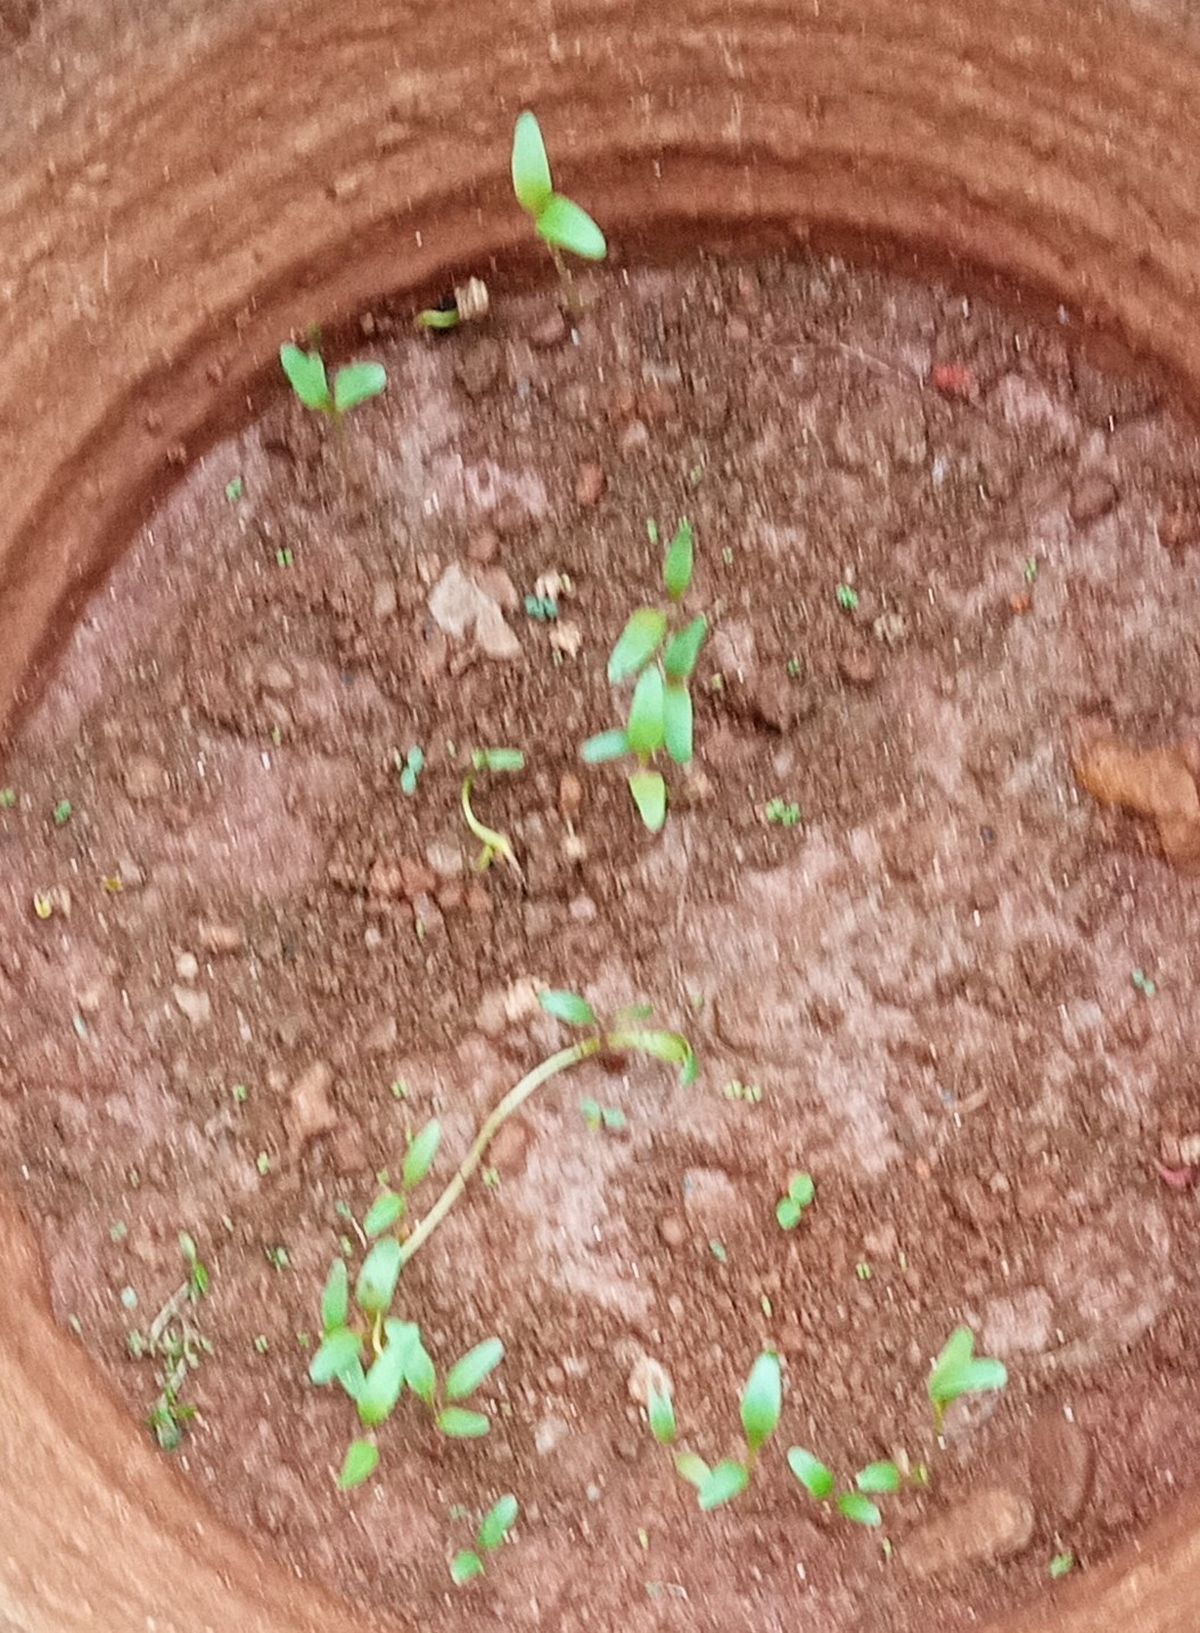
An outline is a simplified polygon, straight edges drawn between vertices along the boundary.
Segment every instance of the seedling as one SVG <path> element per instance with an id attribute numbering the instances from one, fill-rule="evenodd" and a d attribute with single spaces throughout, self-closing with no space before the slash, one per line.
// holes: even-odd
<path id="1" fill-rule="evenodd" d="M 798 826 L 803 820 L 803 811 L 797 803 L 789 802 L 777 797 L 770 800 L 766 805 L 765 812 L 768 823 L 789 829 Z"/>
<path id="2" fill-rule="evenodd" d="M 486 1515 L 478 1530 L 474 1549 L 461 1551 L 455 1555 L 450 1568 L 451 1578 L 456 1586 L 461 1586 L 485 1573 L 487 1556 L 495 1552 L 503 1545 L 518 1517 L 519 1505 L 515 1496 L 508 1494 L 501 1498 Z"/>
<path id="3" fill-rule="evenodd" d="M 307 352 L 290 342 L 280 348 L 280 362 L 296 396 L 306 408 L 329 417 L 340 427 L 346 415 L 363 403 L 381 394 L 387 387 L 386 369 L 377 362 L 354 363 L 338 369 L 330 387 L 324 362 L 318 350 Z"/>
<path id="4" fill-rule="evenodd" d="M 587 1125 L 594 1133 L 603 1130 L 612 1133 L 620 1133 L 628 1127 L 628 1121 L 626 1115 L 620 1108 L 604 1106 L 597 1101 L 589 1098 L 581 1102 L 580 1109 Z"/>
<path id="5" fill-rule="evenodd" d="M 651 833 L 660 833 L 667 817 L 667 790 L 664 776 L 652 766 L 658 753 L 663 749 L 676 764 L 689 765 L 694 753 L 693 708 L 689 685 L 708 631 L 707 619 L 701 615 L 672 634 L 670 615 L 659 608 L 643 607 L 631 615 L 608 662 L 608 680 L 613 687 L 635 680 L 627 727 L 598 734 L 583 744 L 580 754 L 587 764 L 601 764 L 634 754 L 639 766 L 628 778 L 630 790 L 644 825 Z M 672 603 L 678 604 L 691 586 L 694 568 L 694 532 L 689 521 L 682 520 L 667 550 L 662 577 Z"/>
<path id="6" fill-rule="evenodd" d="M 792 1446 L 787 1453 L 788 1466 L 797 1480 L 815 1501 L 822 1503 L 831 1501 L 842 1516 L 853 1523 L 869 1528 L 881 1527 L 883 1515 L 872 1496 L 899 1492 L 903 1482 L 899 1467 L 891 1461 L 873 1463 L 858 1472 L 851 1487 L 838 1491 L 838 1482 L 834 1471 L 806 1449 Z"/>
<path id="7" fill-rule="evenodd" d="M 237 504 L 243 498 L 245 491 L 244 479 L 239 475 L 234 477 L 226 484 L 225 495 L 228 503 Z"/>
<path id="8" fill-rule="evenodd" d="M 528 617 L 535 622 L 552 622 L 557 621 L 559 614 L 558 604 L 555 598 L 530 594 L 524 598 L 524 609 Z"/>
<path id="9" fill-rule="evenodd" d="M 684 1451 L 675 1453 L 675 1467 L 681 1477 L 696 1488 L 699 1508 L 706 1513 L 735 1499 L 749 1487 L 760 1452 L 779 1424 L 782 1406 L 782 1367 L 777 1353 L 765 1350 L 754 1363 L 741 1397 L 740 1412 L 747 1450 L 742 1460 L 726 1459 L 711 1467 L 695 1453 Z M 651 1383 L 647 1404 L 650 1426 L 656 1440 L 664 1446 L 673 1447 L 678 1437 L 678 1426 L 668 1380 L 662 1389 Z"/>
<path id="10" fill-rule="evenodd" d="M 426 764 L 424 752 L 419 746 L 412 746 L 403 758 L 398 750 L 393 754 L 393 762 L 398 772 L 402 791 L 409 798 L 414 797 L 417 791 L 418 783 Z"/>
<path id="11" fill-rule="evenodd" d="M 739 1080 L 732 1080 L 724 1086 L 723 1092 L 726 1099 L 733 1101 L 742 1102 L 753 1105 L 761 1104 L 764 1092 L 759 1084 L 746 1084 Z"/>
<path id="12" fill-rule="evenodd" d="M 1154 980 L 1148 976 L 1141 968 L 1133 970 L 1131 978 L 1132 985 L 1147 998 L 1153 998 L 1157 992 L 1157 986 Z"/>
<path id="13" fill-rule="evenodd" d="M 838 585 L 836 591 L 836 598 L 839 606 L 843 612 L 853 612 L 859 607 L 860 599 L 858 592 L 851 586 L 843 583 Z"/>
<path id="14" fill-rule="evenodd" d="M 548 245 L 561 276 L 567 276 L 560 254 L 564 250 L 585 260 L 600 261 L 607 256 L 607 244 L 601 229 L 578 204 L 554 190 L 547 153 L 537 118 L 531 111 L 523 111 L 517 119 L 512 150 L 512 178 L 514 193 L 519 204 L 533 219 L 537 233 Z"/>
<path id="15" fill-rule="evenodd" d="M 472 769 L 464 780 L 461 796 L 461 806 L 468 828 L 483 847 L 476 861 L 477 870 L 486 872 L 497 858 L 502 859 L 521 877 L 521 869 L 508 836 L 481 823 L 473 812 L 472 801 L 476 778 L 481 772 L 500 773 L 514 773 L 524 769 L 525 755 L 519 750 L 503 748 L 475 750 L 472 756 Z"/>
<path id="16" fill-rule="evenodd" d="M 423 310 L 418 313 L 416 320 L 418 327 L 435 332 L 443 332 L 453 330 L 463 323 L 480 319 L 487 315 L 490 304 L 488 288 L 482 280 L 472 277 L 464 284 L 455 288 L 453 297 L 445 299 L 436 307 Z"/>
<path id="17" fill-rule="evenodd" d="M 974 1356 L 974 1335 L 968 1327 L 960 1326 L 952 1334 L 934 1363 L 927 1384 L 929 1398 L 933 1406 L 937 1433 L 941 1434 L 947 1409 L 954 1401 L 971 1394 L 1002 1390 L 1008 1382 L 1007 1370 L 1001 1360 Z"/>
<path id="18" fill-rule="evenodd" d="M 209 1271 L 199 1258 L 192 1236 L 182 1231 L 178 1239 L 188 1274 L 159 1311 L 145 1333 L 136 1330 L 129 1333 L 126 1342 L 134 1359 L 151 1358 L 163 1364 L 157 1380 L 161 1388 L 147 1421 L 161 1450 L 171 1452 L 177 1450 L 184 1436 L 184 1425 L 196 1415 L 196 1408 L 183 1402 L 182 1395 L 189 1371 L 195 1370 L 212 1347 L 194 1325 L 191 1310 L 206 1294 L 210 1281 Z"/>
<path id="19" fill-rule="evenodd" d="M 7 787 L 0 790 L 0 809 L 14 809 L 17 803 L 17 795 L 15 789 Z"/>
<path id="20" fill-rule="evenodd" d="M 406 1388 L 429 1408 L 439 1432 L 450 1438 L 472 1439 L 488 1434 L 489 1418 L 460 1404 L 480 1387 L 504 1356 L 501 1340 L 490 1337 L 463 1356 L 448 1372 L 439 1391 L 435 1368 L 416 1323 L 392 1318 L 391 1311 L 401 1273 L 461 1197 L 500 1128 L 544 1082 L 599 1054 L 639 1053 L 680 1066 L 684 1082 L 693 1082 L 699 1068 L 690 1045 L 679 1033 L 644 1029 L 635 1022 L 649 1018 L 642 1008 L 617 1017 L 612 1028 L 602 1027 L 591 1005 L 578 994 L 551 990 L 540 995 L 543 1008 L 565 1024 L 587 1030 L 588 1036 L 549 1057 L 520 1080 L 487 1116 L 466 1156 L 429 1211 L 409 1230 L 410 1197 L 431 1171 L 440 1146 L 441 1125 L 434 1119 L 410 1138 L 398 1186 L 386 1185 L 363 1220 L 362 1234 L 371 1244 L 355 1280 L 352 1300 L 349 1272 L 343 1257 L 333 1260 L 321 1303 L 323 1341 L 312 1360 L 308 1375 L 316 1385 L 339 1384 L 355 1403 L 363 1425 L 371 1435 L 389 1418 Z M 338 1481 L 344 1490 L 363 1483 L 377 1468 L 380 1453 L 373 1438 L 363 1437 L 351 1445 Z M 631 1013 L 637 1018 L 633 1025 L 623 1024 Z"/>
<path id="21" fill-rule="evenodd" d="M 1063 1551 L 1053 1556 L 1048 1569 L 1048 1573 L 1051 1579 L 1058 1580 L 1068 1575 L 1075 1568 L 1076 1558 L 1072 1551 Z"/>
<path id="22" fill-rule="evenodd" d="M 73 806 L 69 800 L 64 799 L 57 803 L 52 814 L 54 824 L 60 827 L 64 826 L 70 821 L 73 814 Z"/>
<path id="23" fill-rule="evenodd" d="M 801 1171 L 790 1178 L 787 1194 L 776 1205 L 776 1218 L 781 1228 L 786 1231 L 794 1230 L 798 1226 L 807 1210 L 813 1203 L 815 1196 L 815 1184 L 810 1174 Z"/>

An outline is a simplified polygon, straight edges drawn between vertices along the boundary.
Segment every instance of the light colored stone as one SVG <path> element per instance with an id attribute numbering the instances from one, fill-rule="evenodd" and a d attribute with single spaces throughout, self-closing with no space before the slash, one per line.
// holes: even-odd
<path id="1" fill-rule="evenodd" d="M 987 1305 L 984 1316 L 982 1347 L 985 1352 L 1002 1357 L 1043 1352 L 1050 1343 L 1053 1329 L 1053 1300 L 1043 1287 L 1030 1287 L 992 1298 Z"/>
<path id="2" fill-rule="evenodd" d="M 474 581 L 456 564 L 451 564 L 441 575 L 430 594 L 428 601 L 429 610 L 435 622 L 443 632 L 457 639 L 463 639 L 474 628 L 483 608 L 494 605 Z"/>
<path id="3" fill-rule="evenodd" d="M 190 983 L 196 981 L 199 975 L 199 962 L 195 955 L 189 951 L 183 951 L 177 957 L 175 963 L 176 974 L 181 981 Z"/>
<path id="4" fill-rule="evenodd" d="M 481 651 L 489 658 L 495 661 L 509 661 L 521 656 L 522 649 L 519 639 L 506 622 L 499 606 L 489 599 L 479 614 L 475 626 L 476 641 Z"/>
<path id="5" fill-rule="evenodd" d="M 126 795 L 132 800 L 142 801 L 161 795 L 167 791 L 168 781 L 166 769 L 149 755 L 139 754 L 131 757 L 125 764 L 122 779 Z"/>
<path id="6" fill-rule="evenodd" d="M 295 1081 L 289 1093 L 291 1124 L 289 1128 L 289 1143 L 294 1151 L 300 1149 L 311 1140 L 331 1131 L 337 1124 L 337 1114 L 330 1097 L 334 1076 L 331 1066 L 323 1060 L 310 1065 Z"/>
<path id="7" fill-rule="evenodd" d="M 570 1434 L 570 1424 L 563 1418 L 556 1416 L 548 1416 L 540 1421 L 535 1430 L 535 1450 L 539 1456 L 545 1456 L 555 1451 Z"/>
<path id="8" fill-rule="evenodd" d="M 1028 1499 L 1006 1488 L 996 1487 L 978 1491 L 917 1528 L 899 1547 L 898 1557 L 909 1571 L 922 1578 L 948 1573 L 976 1563 L 986 1563 L 1010 1557 L 1024 1550 L 1033 1538 L 1034 1510 Z"/>
<path id="9" fill-rule="evenodd" d="M 630 1399 L 640 1406 L 648 1407 L 651 1393 L 670 1396 L 672 1392 L 671 1380 L 665 1368 L 654 1358 L 644 1353 L 634 1362 L 627 1379 L 627 1389 Z"/>
<path id="10" fill-rule="evenodd" d="M 172 989 L 176 1006 L 195 1028 L 200 1028 L 207 1024 L 211 1017 L 211 1000 L 207 992 L 189 987 L 177 986 Z"/>

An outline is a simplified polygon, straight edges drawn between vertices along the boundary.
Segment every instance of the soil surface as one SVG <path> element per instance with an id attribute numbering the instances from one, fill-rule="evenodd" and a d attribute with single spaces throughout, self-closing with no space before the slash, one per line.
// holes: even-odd
<path id="1" fill-rule="evenodd" d="M 1055 334 L 956 292 L 802 259 L 737 266 L 698 260 L 673 271 L 589 276 L 563 309 L 551 293 L 500 301 L 492 320 L 440 339 L 414 335 L 409 312 L 368 314 L 358 354 L 386 361 L 391 389 L 336 435 L 290 400 L 204 461 L 142 535 L 77 632 L 56 685 L 6 763 L 0 823 L 0 1125 L 7 1176 L 41 1232 L 55 1303 L 142 1419 L 158 1394 L 157 1365 L 128 1351 L 181 1282 L 180 1230 L 211 1267 L 178 1462 L 222 1510 L 296 1568 L 424 1625 L 757 1629 L 813 1623 L 891 1633 L 993 1613 L 1043 1590 L 1056 1552 L 1094 1564 L 1200 1470 L 1193 1170 L 1200 1161 L 1194 890 L 1159 857 L 1154 830 L 1098 810 L 1073 784 L 1072 736 L 1098 724 L 1145 744 L 1188 738 L 1200 716 L 1198 442 L 1146 378 L 1105 378 L 1073 353 L 1071 313 Z M 321 1284 L 333 1254 L 360 1261 L 357 1226 L 410 1128 L 437 1114 L 446 1134 L 433 1181 L 447 1178 L 487 1108 L 565 1035 L 527 1001 L 533 982 L 580 988 L 602 1008 L 644 998 L 694 1039 L 705 1069 L 692 1089 L 637 1061 L 557 1079 L 499 1138 L 489 1169 L 404 1275 L 401 1302 L 442 1362 L 494 1331 L 509 1353 L 482 1396 L 495 1421 L 487 1440 L 448 1444 L 407 1400 L 383 1435 L 380 1475 L 351 1497 L 334 1489 L 353 1409 L 305 1379 Z M 663 543 L 684 515 L 696 524 L 698 574 L 685 606 L 715 621 L 696 679 L 698 754 L 658 840 L 640 828 L 618 767 L 582 767 L 577 745 L 619 718 L 604 661 L 629 611 L 659 597 Z M 737 1451 L 740 1382 L 766 1343 L 786 1360 L 785 1420 L 749 1494 L 705 1517 L 650 1436 L 636 1394 L 649 1357 L 672 1375 L 684 1442 L 711 1460 Z M 847 1473 L 880 1456 L 929 1464 L 932 1484 L 884 1501 L 890 1547 L 811 1505 L 781 1455 L 799 1443 Z M 1010 1366 L 1009 1390 L 951 1415 L 939 1448 L 923 1390 L 930 1357 L 963 1320 Z M 522 869 L 478 873 L 457 801 L 472 747 L 521 747 L 525 773 L 480 780 L 479 813 L 512 836 Z M 483 1585 L 452 1590 L 446 1560 L 503 1491 L 521 1498 L 522 1521 Z M 796 1168 L 813 1173 L 818 1197 L 798 1231 L 780 1231 L 774 1206 Z M 588 1097 L 625 1112 L 624 1132 L 593 1132 L 579 1110 Z M 394 759 L 419 744 L 427 760 L 414 797 L 403 794 Z M 566 575 L 552 621 L 526 613 L 546 574 Z"/>

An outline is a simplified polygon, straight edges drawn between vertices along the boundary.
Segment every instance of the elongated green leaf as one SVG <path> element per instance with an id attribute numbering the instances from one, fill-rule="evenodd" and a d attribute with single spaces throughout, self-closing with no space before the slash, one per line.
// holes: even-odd
<path id="1" fill-rule="evenodd" d="M 855 1523 L 870 1528 L 876 1528 L 882 1525 L 882 1514 L 878 1506 L 867 1497 L 856 1492 L 845 1492 L 838 1497 L 836 1506 L 843 1516 Z"/>
<path id="2" fill-rule="evenodd" d="M 630 747 L 641 758 L 648 759 L 665 744 L 664 704 L 665 698 L 665 684 L 662 672 L 656 664 L 642 670 L 634 691 L 627 729 Z"/>
<path id="3" fill-rule="evenodd" d="M 348 1323 L 350 1306 L 348 1269 L 344 1260 L 338 1257 L 332 1263 L 322 1296 L 321 1316 L 323 1329 L 326 1333 L 343 1327 Z"/>
<path id="4" fill-rule="evenodd" d="M 699 616 L 678 633 L 668 645 L 664 658 L 664 668 L 669 681 L 680 682 L 689 680 L 694 671 L 708 632 L 707 618 Z"/>
<path id="5" fill-rule="evenodd" d="M 356 1402 L 364 1384 L 366 1375 L 361 1360 L 355 1359 L 346 1370 L 338 1374 L 337 1383 L 351 1400 Z"/>
<path id="6" fill-rule="evenodd" d="M 315 411 L 330 411 L 333 406 L 323 360 L 318 352 L 307 353 L 293 344 L 284 344 L 280 351 L 281 365 L 296 395 L 305 406 Z"/>
<path id="7" fill-rule="evenodd" d="M 651 1387 L 648 1402 L 648 1412 L 650 1427 L 655 1439 L 664 1446 L 673 1445 L 677 1437 L 677 1422 L 672 1400 L 669 1394 L 661 1393 Z"/>
<path id="8" fill-rule="evenodd" d="M 583 259 L 594 261 L 603 260 L 607 254 L 607 244 L 603 233 L 594 220 L 577 203 L 561 194 L 552 194 L 551 198 L 539 211 L 536 218 L 537 231 L 548 244 L 567 251 Z"/>
<path id="9" fill-rule="evenodd" d="M 649 1055 L 668 1064 L 685 1064 L 692 1052 L 689 1042 L 682 1034 L 667 1031 L 649 1030 L 618 1034 L 621 1045 L 637 1052 Z"/>
<path id="10" fill-rule="evenodd" d="M 527 762 L 522 750 L 500 747 L 476 750 L 472 757 L 475 770 L 485 770 L 495 773 L 514 773 L 522 770 Z"/>
<path id="11" fill-rule="evenodd" d="M 578 1027 L 590 1027 L 598 1024 L 598 1019 L 591 1005 L 579 995 L 565 990 L 551 990 L 540 993 L 540 1003 L 548 1013 L 568 1025 Z"/>
<path id="12" fill-rule="evenodd" d="M 458 1552 L 453 1558 L 450 1569 L 451 1578 L 456 1586 L 461 1586 L 484 1574 L 485 1569 L 483 1561 L 476 1552 L 468 1550 Z"/>
<path id="13" fill-rule="evenodd" d="M 601 764 L 616 760 L 631 752 L 628 736 L 624 730 L 609 730 L 596 735 L 585 741 L 579 753 L 586 764 Z"/>
<path id="14" fill-rule="evenodd" d="M 427 1177 L 434 1163 L 441 1140 L 440 1123 L 435 1119 L 426 1124 L 411 1140 L 405 1157 L 403 1169 L 403 1182 L 405 1189 L 411 1191 Z"/>
<path id="15" fill-rule="evenodd" d="M 332 1383 L 361 1356 L 362 1342 L 360 1336 L 346 1326 L 328 1332 L 312 1358 L 309 1370 L 310 1379 L 315 1385 L 326 1385 Z"/>
<path id="16" fill-rule="evenodd" d="M 405 1362 L 405 1378 L 412 1392 L 427 1405 L 433 1407 L 436 1391 L 436 1371 L 432 1359 L 419 1339 L 410 1345 Z"/>
<path id="17" fill-rule="evenodd" d="M 664 582 L 669 595 L 675 601 L 679 601 L 691 586 L 694 567 L 694 530 L 690 521 L 682 520 L 667 552 L 664 565 Z"/>
<path id="18" fill-rule="evenodd" d="M 359 1392 L 356 1403 L 361 1421 L 368 1427 L 376 1427 L 388 1418 L 398 1401 L 404 1388 L 406 1356 L 402 1347 L 393 1347 L 389 1343 L 373 1363 Z"/>
<path id="19" fill-rule="evenodd" d="M 362 1264 L 356 1286 L 356 1298 L 361 1308 L 371 1316 L 386 1312 L 394 1295 L 401 1268 L 401 1251 L 399 1242 L 393 1237 L 384 1237 L 375 1243 Z"/>
<path id="20" fill-rule="evenodd" d="M 484 1414 L 452 1406 L 446 1408 L 439 1413 L 436 1422 L 440 1431 L 448 1437 L 459 1439 L 474 1439 L 486 1436 L 490 1430 L 490 1421 Z"/>
<path id="21" fill-rule="evenodd" d="M 631 615 L 610 656 L 607 673 L 610 684 L 617 685 L 639 673 L 660 648 L 667 633 L 667 617 L 660 609 L 642 608 Z"/>
<path id="22" fill-rule="evenodd" d="M 749 1472 L 743 1464 L 728 1459 L 715 1466 L 699 1491 L 699 1507 L 704 1511 L 710 1511 L 729 1502 L 744 1492 L 749 1483 Z"/>
<path id="23" fill-rule="evenodd" d="M 455 1363 L 446 1378 L 444 1387 L 446 1398 L 453 1402 L 467 1398 L 480 1386 L 502 1361 L 505 1353 L 503 1343 L 496 1336 L 475 1346 Z"/>
<path id="24" fill-rule="evenodd" d="M 356 1440 L 348 1448 L 338 1483 L 342 1490 L 350 1490 L 364 1483 L 374 1472 L 378 1465 L 379 1455 L 378 1447 L 370 1440 Z"/>
<path id="25" fill-rule="evenodd" d="M 665 824 L 667 812 L 666 785 L 660 773 L 648 770 L 640 770 L 630 775 L 628 780 L 631 793 L 644 826 L 652 833 L 659 833 Z"/>
<path id="26" fill-rule="evenodd" d="M 680 1476 L 699 1490 L 704 1487 L 712 1472 L 707 1464 L 697 1454 L 684 1452 L 676 1455 L 675 1466 Z"/>
<path id="27" fill-rule="evenodd" d="M 787 1462 L 794 1476 L 817 1501 L 825 1501 L 833 1494 L 835 1482 L 833 1471 L 806 1449 L 792 1446 L 787 1453 Z"/>
<path id="28" fill-rule="evenodd" d="M 686 765 L 692 761 L 694 753 L 693 730 L 693 702 L 685 682 L 667 684 L 664 695 L 663 718 L 665 746 L 675 764 Z"/>
<path id="29" fill-rule="evenodd" d="M 791 1177 L 788 1188 L 788 1196 L 803 1209 L 811 1205 L 815 1197 L 815 1184 L 810 1174 L 806 1172 L 798 1172 Z"/>
<path id="30" fill-rule="evenodd" d="M 411 1349 L 420 1343 L 420 1328 L 417 1323 L 390 1318 L 383 1323 L 388 1346 L 407 1356 Z"/>
<path id="31" fill-rule="evenodd" d="M 547 155 L 539 123 L 533 111 L 522 111 L 516 122 L 512 154 L 512 177 L 514 193 L 520 206 L 536 218 L 550 200 L 553 192 L 552 179 Z"/>
<path id="32" fill-rule="evenodd" d="M 788 1231 L 797 1228 L 803 1216 L 804 1210 L 792 1197 L 785 1197 L 777 1203 L 775 1212 L 777 1221 L 783 1230 Z"/>
<path id="33" fill-rule="evenodd" d="M 507 1494 L 501 1497 L 485 1517 L 477 1534 L 477 1544 L 484 1552 L 493 1552 L 501 1546 L 518 1518 L 519 1502 L 513 1494 Z"/>
<path id="34" fill-rule="evenodd" d="M 880 1461 L 868 1465 L 857 1474 L 855 1483 L 860 1493 L 881 1494 L 895 1493 L 901 1489 L 902 1479 L 899 1469 L 895 1463 L 890 1461 Z"/>
<path id="35" fill-rule="evenodd" d="M 370 1238 L 376 1237 L 396 1224 L 403 1216 L 406 1210 L 406 1200 L 404 1196 L 393 1192 L 384 1192 L 375 1202 L 369 1210 L 363 1222 L 364 1233 Z"/>
<path id="36" fill-rule="evenodd" d="M 689 1043 L 686 1057 L 681 1064 L 680 1081 L 682 1087 L 690 1087 L 697 1081 L 700 1071 L 700 1059 Z"/>
<path id="37" fill-rule="evenodd" d="M 335 375 L 333 393 L 334 409 L 339 413 L 347 413 L 362 403 L 383 393 L 387 385 L 386 369 L 376 361 L 349 365 L 340 369 Z"/>
<path id="38" fill-rule="evenodd" d="M 765 1351 L 755 1362 L 746 1384 L 741 1403 L 741 1417 L 748 1444 L 755 1454 L 773 1433 L 780 1419 L 782 1403 L 782 1370 L 779 1355 L 772 1351 Z"/>

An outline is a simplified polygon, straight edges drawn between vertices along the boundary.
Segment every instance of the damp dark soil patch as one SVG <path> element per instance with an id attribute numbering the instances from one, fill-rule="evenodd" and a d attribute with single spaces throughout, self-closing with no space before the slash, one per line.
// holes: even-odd
<path id="1" fill-rule="evenodd" d="M 213 1276 L 194 1321 L 211 1349 L 186 1386 L 197 1413 L 175 1458 L 224 1513 L 295 1567 L 424 1626 L 722 1629 L 812 1621 L 888 1633 L 984 1617 L 1044 1590 L 1055 1552 L 1094 1564 L 1200 1469 L 1192 1152 L 1200 1125 L 1194 885 L 1161 860 L 1154 831 L 1100 812 L 1074 787 L 1071 736 L 1096 721 L 1137 742 L 1179 742 L 1200 725 L 1198 442 L 1146 378 L 1101 376 L 1058 334 L 956 292 L 803 259 L 738 266 L 698 260 L 674 270 L 588 278 L 565 316 L 551 293 L 503 300 L 489 323 L 432 341 L 383 307 L 363 319 L 360 352 L 386 361 L 392 386 L 336 439 L 289 401 L 204 460 L 141 536 L 76 632 L 57 683 L 8 759 L 0 821 L 0 1125 L 7 1176 L 41 1233 L 55 1304 L 141 1420 L 156 1395 L 154 1368 L 127 1347 L 180 1281 L 179 1231 L 194 1236 Z M 695 1039 L 705 1070 L 692 1090 L 641 1064 L 559 1080 L 502 1135 L 492 1167 L 405 1275 L 403 1303 L 440 1359 L 495 1331 L 507 1344 L 486 1441 L 446 1446 L 407 1410 L 386 1431 L 381 1475 L 351 1498 L 334 1489 L 352 1412 L 304 1380 L 321 1279 L 415 1122 L 442 1117 L 444 1177 L 487 1107 L 561 1035 L 524 1001 L 531 981 L 584 989 L 599 1005 L 646 997 Z M 604 660 L 628 612 L 657 594 L 663 542 L 683 515 L 697 528 L 695 608 L 716 622 L 696 680 L 698 761 L 672 778 L 673 812 L 659 840 L 642 831 L 617 768 L 582 768 L 578 743 L 616 721 Z M 736 1448 L 736 1394 L 754 1356 L 770 1342 L 787 1362 L 781 1445 L 746 1498 L 705 1518 L 650 1437 L 629 1382 L 648 1355 L 671 1372 L 688 1441 L 712 1459 Z M 876 1539 L 816 1514 L 782 1463 L 794 1442 L 847 1469 L 897 1453 L 933 1464 L 933 1484 L 888 1504 L 889 1562 Z M 934 1449 L 923 1387 L 930 1356 L 962 1320 L 1010 1366 L 1010 1390 L 952 1421 L 945 1449 Z M 475 874 L 457 797 L 470 748 L 520 746 L 529 769 L 480 789 L 480 809 L 513 836 L 524 872 Z M 507 1489 L 522 1499 L 519 1533 L 484 1584 L 455 1595 L 445 1565 L 479 1510 Z M 815 1175 L 818 1201 L 796 1233 L 780 1232 L 773 1207 L 795 1168 Z M 919 1575 L 945 1512 L 965 1514 L 940 1577 Z M 589 1131 L 578 1107 L 589 1096 L 626 1112 L 619 1137 Z M 427 760 L 415 797 L 402 794 L 393 756 L 419 743 Z M 544 575 L 566 575 L 552 622 L 525 612 Z M 773 800 L 803 814 L 791 827 L 767 820 Z"/>

